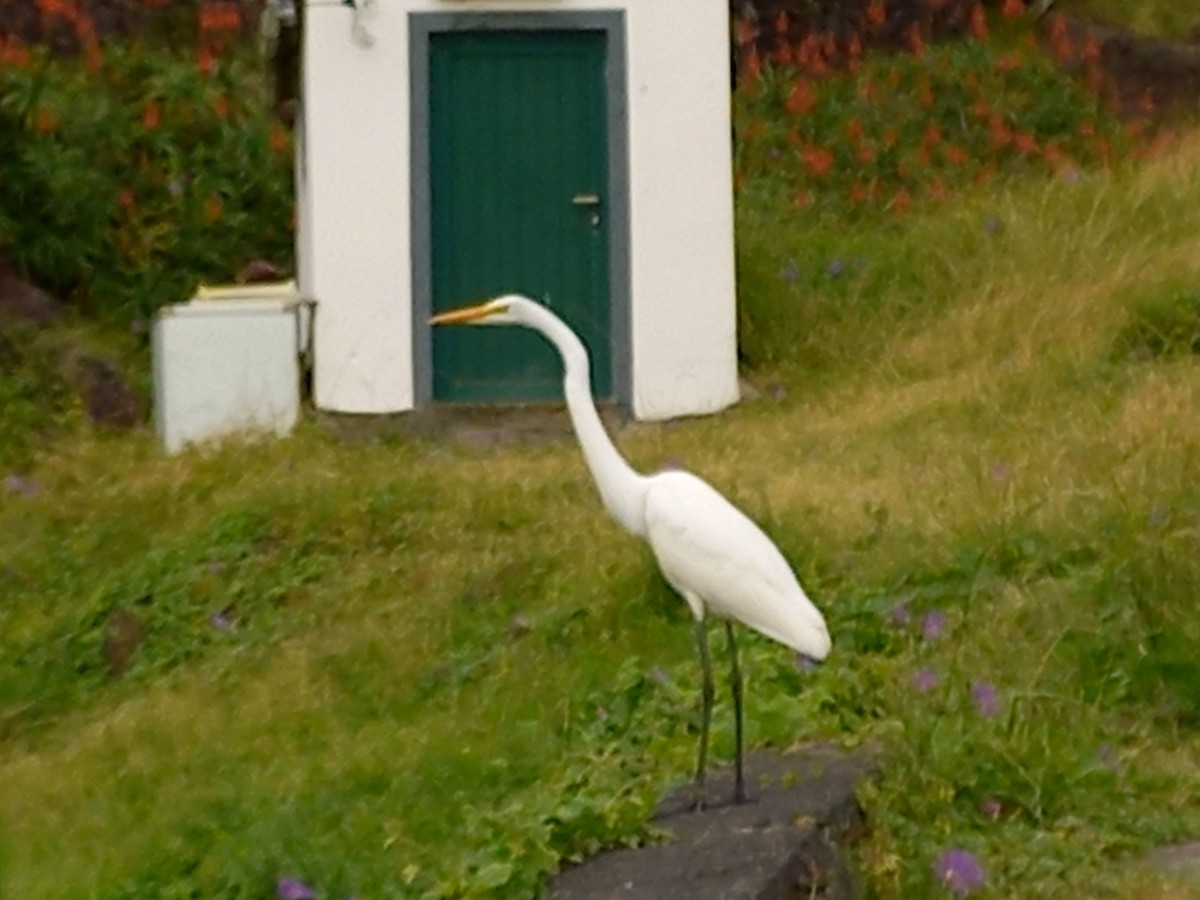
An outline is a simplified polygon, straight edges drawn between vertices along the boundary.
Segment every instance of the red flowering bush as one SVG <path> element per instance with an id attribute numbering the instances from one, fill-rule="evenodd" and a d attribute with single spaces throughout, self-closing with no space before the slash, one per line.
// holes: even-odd
<path id="1" fill-rule="evenodd" d="M 292 257 L 292 136 L 267 113 L 253 69 L 228 51 L 228 43 L 244 20 L 234 4 L 204 4 L 197 42 L 178 51 L 131 45 L 103 49 L 88 43 L 88 18 L 78 14 L 80 56 L 56 56 L 48 46 L 31 47 L 11 35 L 0 42 L 0 130 L 8 139 L 0 143 L 0 254 L 38 284 L 89 312 L 123 323 L 145 318 L 162 304 L 186 299 L 199 281 L 227 280 L 253 257 L 267 257 L 287 267 Z M 42 0 L 72 11 L 72 0 Z"/>
<path id="2" fill-rule="evenodd" d="M 1119 157 L 1142 153 L 1151 129 L 1128 128 L 1081 84 L 1063 74 L 1052 60 L 1028 42 L 1004 49 L 990 42 L 970 41 L 920 47 L 920 52 L 880 55 L 862 61 L 852 72 L 833 74 L 807 66 L 769 65 L 741 84 L 735 96 L 737 183 L 764 177 L 787 186 L 798 206 L 855 215 L 867 212 L 904 212 L 915 200 L 940 201 L 955 191 L 1007 173 L 1042 172 L 1072 179 L 1088 167 L 1113 164 Z"/>

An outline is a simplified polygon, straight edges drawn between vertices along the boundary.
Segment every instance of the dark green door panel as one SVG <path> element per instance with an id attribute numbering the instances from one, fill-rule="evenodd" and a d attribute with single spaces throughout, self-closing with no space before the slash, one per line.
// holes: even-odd
<path id="1" fill-rule="evenodd" d="M 548 304 L 582 336 L 593 357 L 593 389 L 600 397 L 611 397 L 611 334 L 605 190 L 608 182 L 605 88 L 605 35 L 601 31 L 455 31 L 431 34 L 429 52 L 429 154 L 430 166 L 432 305 L 435 312 L 510 292 L 524 293 Z M 514 328 L 449 328 L 433 330 L 433 391 L 435 400 L 455 402 L 517 402 L 561 398 L 561 366 L 554 351 L 537 334 Z M 574 202 L 581 195 L 598 197 L 599 206 Z"/>

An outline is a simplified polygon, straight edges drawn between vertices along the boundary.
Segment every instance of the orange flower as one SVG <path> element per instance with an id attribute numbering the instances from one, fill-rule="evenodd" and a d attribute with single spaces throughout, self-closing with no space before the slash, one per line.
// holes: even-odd
<path id="1" fill-rule="evenodd" d="M 57 124 L 57 117 L 54 112 L 44 107 L 40 107 L 34 112 L 33 125 L 34 131 L 40 134 L 44 134 L 53 130 Z"/>
<path id="2" fill-rule="evenodd" d="M 886 148 L 890 149 L 894 147 L 899 139 L 896 130 L 893 128 L 888 128 L 885 132 L 883 140 Z"/>
<path id="3" fill-rule="evenodd" d="M 832 167 L 834 160 L 832 152 L 824 148 L 810 147 L 804 151 L 804 161 L 809 173 L 816 177 L 821 177 L 828 173 Z"/>
<path id="4" fill-rule="evenodd" d="M 775 21 L 775 30 L 778 35 L 785 35 L 789 32 L 790 21 L 786 10 L 781 10 Z"/>
<path id="5" fill-rule="evenodd" d="M 228 118 L 230 109 L 228 98 L 223 94 L 217 96 L 213 104 L 213 111 L 218 118 L 224 120 Z"/>
<path id="6" fill-rule="evenodd" d="M 866 21 L 869 26 L 875 29 L 882 27 L 885 23 L 887 18 L 886 10 L 882 0 L 873 0 L 866 6 L 865 17 Z"/>
<path id="7" fill-rule="evenodd" d="M 1050 143 L 1043 149 L 1043 156 L 1049 164 L 1054 165 L 1063 160 L 1063 152 L 1056 144 Z"/>
<path id="8" fill-rule="evenodd" d="M 956 145 L 949 145 L 944 149 L 944 154 L 947 161 L 953 165 L 962 166 L 966 164 L 969 160 L 969 153 L 963 148 Z"/>
<path id="9" fill-rule="evenodd" d="M 206 75 L 211 73 L 215 67 L 215 56 L 213 52 L 212 47 L 207 44 L 202 44 L 198 50 L 197 61 L 197 68 L 200 73 Z"/>
<path id="10" fill-rule="evenodd" d="M 926 166 L 930 165 L 932 161 L 932 157 L 927 146 L 922 146 L 916 151 L 915 158 L 919 164 Z"/>
<path id="11" fill-rule="evenodd" d="M 15 37 L 6 38 L 0 34 L 0 66 L 10 66 L 14 68 L 22 68 L 28 65 L 30 57 L 27 49 L 20 39 Z"/>
<path id="12" fill-rule="evenodd" d="M 739 81 L 745 84 L 753 84 L 758 80 L 761 74 L 761 61 L 758 52 L 757 47 L 752 45 L 749 51 L 746 55 Z"/>
<path id="13" fill-rule="evenodd" d="M 858 157 L 859 161 L 865 164 L 871 163 L 875 157 L 874 151 L 870 145 L 865 142 L 858 147 Z"/>
<path id="14" fill-rule="evenodd" d="M 865 203 L 868 197 L 868 192 L 866 187 L 861 183 L 856 182 L 851 187 L 849 196 L 852 203 L 859 204 Z"/>
<path id="15" fill-rule="evenodd" d="M 863 55 L 863 46 L 859 34 L 852 34 L 847 44 L 847 53 L 852 60 L 856 60 Z"/>
<path id="16" fill-rule="evenodd" d="M 156 129 L 160 123 L 161 117 L 161 112 L 159 107 L 156 103 L 152 102 L 144 109 L 142 121 L 143 128 L 148 131 L 152 131 Z"/>
<path id="17" fill-rule="evenodd" d="M 930 196 L 936 201 L 944 201 L 948 195 L 948 191 L 943 182 L 939 179 L 934 179 L 931 183 L 929 189 Z"/>
<path id="18" fill-rule="evenodd" d="M 799 208 L 806 208 L 812 205 L 813 201 L 813 196 L 811 191 L 800 191 L 793 197 L 793 204 Z"/>
<path id="19" fill-rule="evenodd" d="M 919 101 L 922 107 L 928 109 L 933 105 L 934 97 L 931 84 L 927 79 L 923 79 L 919 87 Z"/>
<path id="20" fill-rule="evenodd" d="M 932 147 L 937 145 L 941 140 L 941 133 L 939 128 L 935 125 L 931 125 L 925 130 L 924 139 L 925 144 Z"/>
<path id="21" fill-rule="evenodd" d="M 1013 136 L 1013 141 L 1018 151 L 1024 154 L 1029 155 L 1037 152 L 1038 148 L 1037 142 L 1034 136 L 1025 132 L 1018 132 Z"/>
<path id="22" fill-rule="evenodd" d="M 754 26 L 748 20 L 739 17 L 736 21 L 734 26 L 735 42 L 736 46 L 744 46 L 754 41 L 758 33 Z"/>
<path id="23" fill-rule="evenodd" d="M 269 138 L 269 145 L 272 151 L 282 154 L 287 152 L 288 148 L 288 134 L 281 126 L 276 125 L 272 127 Z"/>
<path id="24" fill-rule="evenodd" d="M 906 189 L 902 188 L 895 196 L 893 200 L 892 207 L 897 213 L 903 213 L 909 209 L 912 201 L 909 193 Z"/>
<path id="25" fill-rule="evenodd" d="M 1092 37 L 1085 41 L 1083 52 L 1083 57 L 1086 62 L 1098 62 L 1101 57 L 1101 48 L 1098 42 Z"/>
<path id="26" fill-rule="evenodd" d="M 995 63 L 995 67 L 997 71 L 1004 73 L 1010 72 L 1020 68 L 1022 64 L 1021 58 L 1016 54 L 1007 54 L 996 59 Z"/>
<path id="27" fill-rule="evenodd" d="M 1092 121 L 1086 121 L 1080 124 L 1079 131 L 1081 135 L 1088 136 L 1093 136 L 1096 127 Z"/>
<path id="28" fill-rule="evenodd" d="M 985 39 L 988 35 L 988 29 L 985 11 L 981 3 L 977 3 L 973 8 L 970 17 L 970 30 L 972 35 L 979 39 Z"/>
<path id="29" fill-rule="evenodd" d="M 135 206 L 135 197 L 132 191 L 127 188 L 119 190 L 117 197 L 117 201 L 118 205 L 123 211 L 128 212 Z"/>
<path id="30" fill-rule="evenodd" d="M 216 195 L 210 195 L 205 199 L 203 211 L 206 219 L 210 222 L 215 222 L 221 217 L 223 210 L 223 205 L 220 197 Z"/>
<path id="31" fill-rule="evenodd" d="M 1004 0 L 1002 8 L 1002 14 L 1007 18 L 1017 18 L 1024 14 L 1025 10 L 1025 5 L 1023 0 Z"/>
<path id="32" fill-rule="evenodd" d="M 798 79 L 789 95 L 785 105 L 788 112 L 792 115 L 805 115 L 815 107 L 817 100 L 817 95 L 810 82 L 803 79 Z"/>
<path id="33" fill-rule="evenodd" d="M 853 119 L 846 125 L 846 135 L 849 140 L 856 142 L 861 139 L 863 132 L 863 127 L 861 122 L 857 119 Z"/>
<path id="34" fill-rule="evenodd" d="M 910 52 L 917 57 L 923 57 L 925 50 L 924 41 L 919 27 L 915 22 L 907 31 L 905 35 L 905 42 Z"/>
<path id="35" fill-rule="evenodd" d="M 861 89 L 861 96 L 864 102 L 870 104 L 874 102 L 877 95 L 875 83 L 872 78 L 867 78 L 863 83 Z"/>

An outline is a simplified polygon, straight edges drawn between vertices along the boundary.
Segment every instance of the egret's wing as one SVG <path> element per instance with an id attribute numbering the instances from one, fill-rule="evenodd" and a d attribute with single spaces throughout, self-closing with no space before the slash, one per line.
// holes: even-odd
<path id="1" fill-rule="evenodd" d="M 646 498 L 647 537 L 666 580 L 682 594 L 699 596 L 706 609 L 719 616 L 735 619 L 799 651 L 820 659 L 828 653 L 829 638 L 821 614 L 806 596 L 792 570 L 776 546 L 757 525 L 708 484 L 686 472 L 667 472 L 653 477 Z"/>

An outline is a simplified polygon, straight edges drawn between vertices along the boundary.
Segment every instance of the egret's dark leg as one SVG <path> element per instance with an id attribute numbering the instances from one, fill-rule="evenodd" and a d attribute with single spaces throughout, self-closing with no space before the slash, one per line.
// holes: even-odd
<path id="1" fill-rule="evenodd" d="M 732 623 L 726 619 L 725 626 L 731 662 L 731 685 L 735 714 L 735 739 L 736 743 L 735 770 L 735 782 L 734 803 L 744 803 L 747 799 L 744 776 L 743 741 L 743 682 Z"/>
<path id="2" fill-rule="evenodd" d="M 695 624 L 695 631 L 702 672 L 702 721 L 694 789 L 695 793 L 694 808 L 703 809 L 705 798 L 704 789 L 710 724 L 714 695 L 714 690 L 706 627 L 703 620 L 698 619 Z"/>

